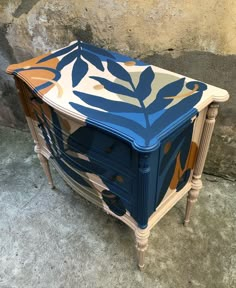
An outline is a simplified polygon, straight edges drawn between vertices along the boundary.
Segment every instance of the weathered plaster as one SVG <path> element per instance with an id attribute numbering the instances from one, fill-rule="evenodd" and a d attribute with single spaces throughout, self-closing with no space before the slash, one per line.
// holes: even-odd
<path id="1" fill-rule="evenodd" d="M 26 1 L 22 0 L 20 4 L 14 12 L 13 15 L 14 17 L 18 18 L 23 14 L 27 14 L 37 2 L 41 1 L 40 0 L 36 0 Z"/>

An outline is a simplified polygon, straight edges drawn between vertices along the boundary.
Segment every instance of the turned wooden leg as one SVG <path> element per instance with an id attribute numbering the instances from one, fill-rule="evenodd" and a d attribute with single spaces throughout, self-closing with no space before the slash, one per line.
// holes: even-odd
<path id="1" fill-rule="evenodd" d="M 38 145 L 39 144 L 36 144 L 34 149 L 37 154 L 38 157 L 40 161 L 40 163 L 48 180 L 48 184 L 50 185 L 51 189 L 54 189 L 55 187 L 53 183 L 52 177 L 51 174 L 49 165 L 48 160 L 41 152 L 40 154 L 40 149 Z"/>
<path id="2" fill-rule="evenodd" d="M 219 105 L 214 102 L 209 105 L 209 107 L 207 113 L 205 122 L 201 138 L 198 154 L 195 166 L 193 173 L 193 177 L 191 182 L 192 186 L 192 188 L 189 192 L 188 194 L 187 201 L 186 213 L 184 223 L 185 226 L 189 223 L 190 219 L 190 215 L 193 204 L 196 202 L 199 194 L 200 189 L 202 188 L 202 184 L 201 177 L 203 170 L 209 147 L 215 123 L 215 119 L 218 113 L 218 109 Z"/>
<path id="3" fill-rule="evenodd" d="M 192 208 L 195 202 L 196 202 L 199 195 L 200 190 L 202 187 L 202 181 L 199 179 L 197 179 L 193 178 L 192 183 L 192 188 L 188 193 L 187 202 L 186 211 L 185 215 L 184 226 L 187 226 L 190 221 L 190 216 Z"/>
<path id="4" fill-rule="evenodd" d="M 136 244 L 137 253 L 138 261 L 138 266 L 140 270 L 143 270 L 144 266 L 145 266 L 144 262 L 145 252 L 147 250 L 148 246 L 148 240 L 150 233 L 150 231 L 146 229 L 142 229 L 138 228 L 135 230 Z"/>

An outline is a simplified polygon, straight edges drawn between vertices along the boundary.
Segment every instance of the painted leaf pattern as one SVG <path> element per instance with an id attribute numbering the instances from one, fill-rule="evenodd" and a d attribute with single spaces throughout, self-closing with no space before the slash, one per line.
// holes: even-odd
<path id="1" fill-rule="evenodd" d="M 107 60 L 107 67 L 109 72 L 116 77 L 123 80 L 129 82 L 132 86 L 132 79 L 130 75 L 122 66 L 117 63 L 113 61 Z"/>
<path id="2" fill-rule="evenodd" d="M 60 81 L 63 76 L 63 85 L 67 85 L 63 93 L 63 86 L 58 93 L 66 96 L 68 89 L 71 96 L 74 92 L 75 97 L 70 96 L 68 102 L 70 107 L 86 117 L 86 121 L 89 123 L 102 126 L 104 129 L 116 134 L 131 142 L 139 150 L 151 150 L 159 145 L 160 135 L 173 131 L 175 126 L 181 125 L 183 119 L 188 120 L 199 112 L 194 107 L 201 99 L 203 91 L 207 89 L 206 84 L 196 81 L 187 81 L 185 77 L 165 75 L 171 79 L 162 84 L 159 76 L 162 75 L 153 70 L 153 66 L 147 65 L 141 61 L 79 41 L 77 41 L 64 48 L 63 48 L 41 58 L 32 66 L 28 66 L 14 70 L 13 74 L 38 71 L 41 73 L 45 70 L 45 75 L 49 75 L 50 79 L 41 77 L 41 84 L 36 83 L 33 89 L 36 94 L 45 89 L 43 94 L 54 86 L 60 87 Z M 65 79 L 64 71 L 71 71 L 71 76 L 67 74 Z M 99 87 L 99 91 L 94 88 L 94 92 L 91 88 L 92 82 L 95 87 Z M 89 90 L 85 89 L 86 80 L 88 80 Z M 53 65 L 49 65 L 50 61 L 54 61 Z M 70 68 L 68 70 L 64 70 L 65 66 Z M 80 84 L 83 79 L 85 79 L 81 86 Z M 127 66 L 135 66 L 130 68 Z M 36 80 L 40 78 L 36 76 Z"/>
<path id="3" fill-rule="evenodd" d="M 135 86 L 129 73 L 120 65 L 111 60 L 107 61 L 109 72 L 121 80 L 130 84 L 130 89 L 125 85 L 116 83 L 101 77 L 93 76 L 89 77 L 95 80 L 103 86 L 107 90 L 118 95 L 123 95 L 131 97 L 137 100 L 138 105 L 134 105 L 133 102 L 116 101 L 98 96 L 74 90 L 74 94 L 80 98 L 80 99 L 94 108 L 90 108 L 75 102 L 70 102 L 70 105 L 79 112 L 87 116 L 87 122 L 98 121 L 114 130 L 120 131 L 133 137 L 140 147 L 149 147 L 155 144 L 158 138 L 159 133 L 174 122 L 177 118 L 189 112 L 189 119 L 196 114 L 196 109 L 193 108 L 201 98 L 203 91 L 207 88 L 204 83 L 194 81 L 186 83 L 185 78 L 179 79 L 168 84 L 156 92 L 155 98 L 149 105 L 145 106 L 145 99 L 149 96 L 152 91 L 152 83 L 155 78 L 155 75 L 150 65 L 140 73 L 137 85 Z M 182 95 L 178 95 L 184 88 L 191 91 Z M 106 110 L 102 112 L 100 109 Z"/>
<path id="4" fill-rule="evenodd" d="M 39 60 L 37 63 L 43 63 L 57 57 L 62 57 L 57 66 L 56 70 L 60 71 L 66 66 L 76 59 L 73 65 L 72 74 L 72 86 L 74 87 L 78 85 L 81 80 L 86 74 L 88 71 L 88 65 L 83 59 L 87 60 L 89 62 L 99 70 L 104 71 L 104 67 L 102 62 L 103 60 L 120 58 L 124 58 L 123 61 L 128 60 L 128 57 L 120 57 L 120 55 L 113 52 L 108 51 L 80 41 L 77 42 L 65 48 L 59 50 Z M 137 64 L 144 64 L 140 61 L 137 61 Z M 123 59 L 118 59 L 121 60 Z"/>

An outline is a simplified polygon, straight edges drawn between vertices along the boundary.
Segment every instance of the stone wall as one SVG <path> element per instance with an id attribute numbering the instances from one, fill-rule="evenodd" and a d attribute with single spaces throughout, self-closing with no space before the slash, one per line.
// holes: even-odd
<path id="1" fill-rule="evenodd" d="M 236 179 L 236 138 L 235 134 L 236 128 L 236 102 L 234 94 L 236 86 L 236 27 L 236 2 L 232 0 L 224 0 L 220 1 L 212 0 L 197 0 L 189 1 L 167 0 L 160 1 L 148 0 L 89 0 L 85 1 L 63 0 L 0 0 L 0 124 L 22 128 L 26 127 L 23 115 L 19 105 L 12 79 L 5 72 L 5 68 L 11 63 L 22 61 L 32 57 L 68 44 L 72 40 L 79 39 L 135 57 L 143 59 L 148 62 L 189 76 L 226 89 L 231 93 L 230 101 L 222 105 L 205 171 L 211 173 Z"/>

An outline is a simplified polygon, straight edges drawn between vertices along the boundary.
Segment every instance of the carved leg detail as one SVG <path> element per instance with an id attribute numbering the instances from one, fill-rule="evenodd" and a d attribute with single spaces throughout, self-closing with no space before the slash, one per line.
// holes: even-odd
<path id="1" fill-rule="evenodd" d="M 190 221 L 190 217 L 192 208 L 195 202 L 196 202 L 199 195 L 200 190 L 202 187 L 202 181 L 199 179 L 194 178 L 192 181 L 192 188 L 188 193 L 187 202 L 186 211 L 185 215 L 184 226 L 187 226 Z"/>
<path id="2" fill-rule="evenodd" d="M 54 189 L 55 187 L 53 183 L 53 182 L 50 170 L 49 164 L 47 159 L 42 153 L 41 155 L 39 147 L 36 143 L 34 151 L 38 154 L 37 155 L 40 161 L 40 163 L 48 180 L 48 184 L 50 185 L 51 189 Z"/>
<path id="3" fill-rule="evenodd" d="M 144 270 L 143 269 L 145 265 L 144 263 L 145 253 L 146 249 L 147 251 L 148 245 L 148 240 L 150 233 L 150 231 L 146 229 L 140 229 L 138 227 L 136 231 L 135 229 L 136 245 L 138 261 L 138 266 L 140 270 Z"/>
<path id="4" fill-rule="evenodd" d="M 194 202 L 196 202 L 199 194 L 199 192 L 202 187 L 201 175 L 203 171 L 204 166 L 211 139 L 215 123 L 215 119 L 217 115 L 219 105 L 214 102 L 209 105 L 209 107 L 207 113 L 205 122 L 201 138 L 198 154 L 195 166 L 193 173 L 192 184 L 192 189 L 189 191 L 187 201 L 186 213 L 184 223 L 185 226 L 189 223 L 190 215 L 192 207 Z"/>

